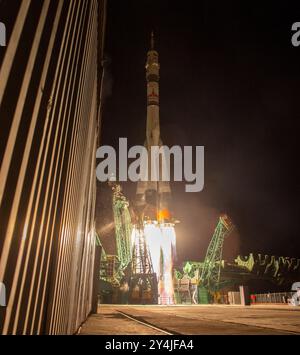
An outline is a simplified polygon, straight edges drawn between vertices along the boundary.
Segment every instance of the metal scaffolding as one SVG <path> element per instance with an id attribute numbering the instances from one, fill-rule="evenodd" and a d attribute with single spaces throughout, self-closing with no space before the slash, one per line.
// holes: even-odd
<path id="1" fill-rule="evenodd" d="M 228 216 L 224 215 L 220 217 L 220 218 L 211 241 L 208 248 L 206 256 L 204 261 L 201 275 L 200 279 L 201 281 L 201 285 L 206 287 L 210 289 L 218 289 L 220 281 L 220 274 L 222 258 L 223 245 L 225 237 L 231 233 L 234 227 Z"/>
<path id="2" fill-rule="evenodd" d="M 119 184 L 111 183 L 111 185 L 113 192 L 113 210 L 115 226 L 115 230 L 117 251 L 118 258 L 120 262 L 120 268 L 122 271 L 127 268 L 131 261 L 131 237 L 132 229 L 131 218 L 129 208 L 129 203 L 124 195 L 123 195 L 121 187 Z"/>
<path id="3" fill-rule="evenodd" d="M 157 276 L 154 272 L 151 258 L 145 238 L 144 229 L 140 227 L 137 231 L 134 242 L 130 283 L 130 301 L 133 303 L 141 303 L 158 304 L 158 293 Z"/>

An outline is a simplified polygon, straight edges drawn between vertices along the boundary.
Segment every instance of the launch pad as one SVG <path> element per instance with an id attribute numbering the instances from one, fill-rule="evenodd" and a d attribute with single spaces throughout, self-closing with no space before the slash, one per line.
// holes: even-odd
<path id="1" fill-rule="evenodd" d="M 249 308 L 234 306 L 187 306 L 135 306 L 113 305 L 101 305 L 97 315 L 93 315 L 82 328 L 80 334 L 125 335 L 157 335 L 162 336 L 170 334 L 179 335 L 285 335 L 300 334 L 299 324 L 300 309 L 291 309 L 285 306 L 254 306 Z"/>

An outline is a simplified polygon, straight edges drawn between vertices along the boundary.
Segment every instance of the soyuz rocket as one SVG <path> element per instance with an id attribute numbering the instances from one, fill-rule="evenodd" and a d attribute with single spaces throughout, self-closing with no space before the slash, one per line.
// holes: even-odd
<path id="1" fill-rule="evenodd" d="M 170 211 L 171 194 L 170 183 L 161 179 L 157 179 L 160 181 L 151 181 L 151 168 L 154 169 L 153 164 L 151 167 L 151 159 L 149 158 L 148 161 L 148 174 L 149 180 L 145 181 L 139 181 L 137 188 L 136 204 L 139 209 L 143 211 L 143 216 L 144 220 L 157 221 L 160 223 L 170 223 L 172 218 Z M 162 147 L 163 145 L 160 135 L 159 100 L 159 77 L 160 68 L 158 52 L 154 49 L 154 35 L 152 31 L 151 40 L 151 48 L 148 52 L 147 56 L 146 69 L 147 93 L 147 113 L 146 136 L 145 146 L 148 153 L 148 157 L 151 157 L 151 147 Z M 164 162 L 163 155 L 159 162 L 159 170 L 161 175 L 162 165 Z"/>

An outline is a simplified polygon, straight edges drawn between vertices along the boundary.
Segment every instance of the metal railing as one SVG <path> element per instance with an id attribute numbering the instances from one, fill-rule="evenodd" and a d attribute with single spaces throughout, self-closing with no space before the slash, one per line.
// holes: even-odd
<path id="1" fill-rule="evenodd" d="M 292 298 L 293 294 L 293 292 L 282 292 L 280 293 L 273 293 L 257 294 L 251 295 L 251 303 L 254 304 L 288 304 L 288 300 Z"/>

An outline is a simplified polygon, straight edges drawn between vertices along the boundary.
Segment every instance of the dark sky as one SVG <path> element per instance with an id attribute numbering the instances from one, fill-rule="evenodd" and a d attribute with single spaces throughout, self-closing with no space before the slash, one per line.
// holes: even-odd
<path id="1" fill-rule="evenodd" d="M 129 0 L 123 1 L 109 0 L 106 45 L 107 70 L 106 83 L 107 98 L 104 109 L 102 143 L 116 146 L 119 137 L 128 137 L 130 145 L 143 144 L 145 137 L 146 113 L 146 98 L 145 65 L 151 29 L 156 32 L 156 48 L 159 52 L 161 68 L 160 92 L 161 96 L 160 113 L 162 140 L 167 145 L 205 145 L 205 190 L 196 194 L 184 193 L 184 184 L 172 184 L 175 215 L 182 222 L 178 227 L 178 251 L 181 259 L 203 259 L 219 213 L 225 212 L 233 219 L 239 233 L 241 253 L 257 252 L 288 256 L 300 256 L 299 215 L 299 190 L 298 157 L 300 106 L 300 47 L 293 47 L 291 43 L 291 25 L 300 20 L 300 7 L 296 7 L 296 1 L 207 1 Z M 130 199 L 134 197 L 135 189 L 134 184 L 125 184 L 124 189 Z M 226 242 L 230 250 L 236 243 L 237 237 Z"/>

